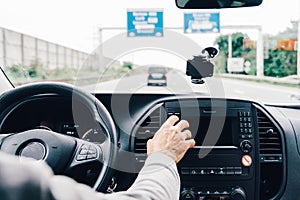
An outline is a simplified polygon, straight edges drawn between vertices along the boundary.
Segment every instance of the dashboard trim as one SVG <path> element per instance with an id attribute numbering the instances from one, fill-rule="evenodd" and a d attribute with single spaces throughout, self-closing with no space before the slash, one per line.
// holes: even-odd
<path id="1" fill-rule="evenodd" d="M 286 187 L 287 181 L 287 171 L 286 161 L 287 163 L 286 154 L 286 141 L 284 136 L 284 132 L 280 124 L 269 112 L 265 107 L 256 103 L 253 103 L 253 105 L 267 116 L 276 127 L 279 131 L 282 141 L 282 147 L 283 165 L 283 178 L 281 186 L 278 192 L 277 193 L 271 200 L 279 199 L 284 193 Z"/>
<path id="2" fill-rule="evenodd" d="M 201 100 L 220 101 L 224 101 L 229 102 L 227 101 L 243 103 L 249 103 L 254 106 L 253 109 L 255 108 L 261 110 L 269 118 L 279 131 L 282 141 L 283 165 L 283 176 L 282 183 L 279 190 L 276 195 L 272 199 L 280 198 L 283 194 L 286 186 L 286 152 L 285 147 L 286 149 L 285 143 L 286 145 L 285 139 L 282 128 L 277 120 L 272 117 L 265 107 L 265 106 L 257 102 L 242 99 L 218 98 L 213 98 L 189 96 L 172 96 L 170 97 L 165 97 L 157 99 L 147 104 L 143 109 L 145 112 L 139 111 L 140 116 L 136 120 L 136 125 L 133 127 L 131 132 L 132 136 L 130 139 L 130 150 L 134 152 L 134 138 L 137 130 L 142 123 L 151 113 L 153 111 L 164 104 L 165 102 L 172 101 L 177 101 L 193 99 L 194 100 Z M 239 149 L 236 147 L 232 147 L 228 146 L 224 147 L 220 146 L 216 147 L 208 146 L 196 146 L 195 149 L 205 148 L 209 149 L 213 148 L 218 149 L 229 149 L 227 148 Z M 260 177 L 259 166 L 259 153 L 257 149 L 256 163 L 257 161 L 257 169 L 255 169 L 255 173 L 258 173 L 256 177 Z M 256 146 L 258 146 L 258 139 Z M 258 133 L 258 129 L 256 132 Z M 256 117 L 256 110 L 255 115 Z"/>

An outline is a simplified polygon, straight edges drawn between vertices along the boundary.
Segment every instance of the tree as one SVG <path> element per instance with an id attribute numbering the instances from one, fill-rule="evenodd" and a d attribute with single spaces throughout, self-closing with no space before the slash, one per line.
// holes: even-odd
<path id="1" fill-rule="evenodd" d="M 241 52 L 243 47 L 243 41 L 244 37 L 243 33 L 237 32 L 239 33 L 233 33 L 232 36 L 232 53 L 233 57 L 239 57 L 241 56 Z M 228 36 L 230 35 L 221 35 L 215 40 L 214 45 L 218 45 L 220 51 L 225 53 L 225 54 L 228 58 Z"/>
<path id="2" fill-rule="evenodd" d="M 269 58 L 265 60 L 265 65 L 264 72 L 266 76 L 281 77 L 287 76 L 289 75 L 296 74 L 297 56 L 297 52 L 295 51 L 274 50 L 273 50 L 272 49 L 269 53 Z"/>
<path id="3" fill-rule="evenodd" d="M 297 62 L 297 51 L 280 50 L 276 50 L 274 46 L 273 49 L 269 49 L 268 52 L 269 56 L 268 58 L 264 60 L 264 72 L 266 76 L 281 77 L 287 76 L 291 75 L 296 74 Z M 289 40 L 293 40 L 297 39 L 298 22 L 296 21 L 292 21 L 292 27 L 288 27 L 283 31 L 274 36 L 269 36 L 267 41 L 269 44 L 273 41 L 276 41 L 275 42 L 280 39 Z"/>
<path id="4" fill-rule="evenodd" d="M 232 57 L 242 57 L 246 60 L 250 61 L 251 63 L 251 69 L 250 74 L 255 74 L 255 67 L 252 66 L 256 66 L 256 50 L 251 48 L 244 48 L 243 45 L 243 41 L 245 40 L 249 40 L 251 39 L 247 35 L 240 32 L 236 32 L 238 33 L 234 33 L 231 35 L 232 39 Z M 230 35 L 221 35 L 215 40 L 214 45 L 217 45 L 220 51 L 219 55 L 217 56 L 215 60 L 216 66 L 216 71 L 220 73 L 222 73 L 227 72 L 227 68 L 228 48 L 228 36 Z"/>
<path id="5" fill-rule="evenodd" d="M 296 74 L 297 64 L 297 51 L 279 50 L 276 49 L 276 42 L 279 40 L 293 40 L 297 39 L 298 21 L 292 21 L 291 24 L 293 26 L 287 28 L 283 31 L 273 36 L 265 35 L 265 41 L 270 49 L 267 50 L 268 54 L 268 58 L 264 59 L 264 73 L 266 76 L 281 77 L 287 76 L 291 75 Z M 242 57 L 246 60 L 251 61 L 251 69 L 249 73 L 253 75 L 256 74 L 256 49 L 248 48 L 243 48 L 243 40 L 250 40 L 250 38 L 245 34 L 238 32 L 232 34 L 232 57 Z M 220 50 L 219 56 L 215 59 L 216 67 L 216 71 L 220 73 L 227 72 L 228 45 L 228 35 L 222 35 L 215 40 L 214 44 L 217 45 Z"/>

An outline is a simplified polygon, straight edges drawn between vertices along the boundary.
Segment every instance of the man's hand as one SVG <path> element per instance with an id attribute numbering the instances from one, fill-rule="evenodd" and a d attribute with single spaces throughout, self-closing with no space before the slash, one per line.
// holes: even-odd
<path id="1" fill-rule="evenodd" d="M 195 145 L 194 139 L 189 139 L 193 136 L 190 131 L 185 129 L 189 128 L 189 123 L 185 120 L 181 120 L 178 124 L 174 125 L 179 119 L 177 116 L 171 115 L 167 120 L 156 133 L 153 138 L 148 140 L 147 145 L 147 154 L 149 155 L 155 152 L 160 152 L 165 154 L 169 156 L 177 163 L 182 159 L 187 150 Z"/>

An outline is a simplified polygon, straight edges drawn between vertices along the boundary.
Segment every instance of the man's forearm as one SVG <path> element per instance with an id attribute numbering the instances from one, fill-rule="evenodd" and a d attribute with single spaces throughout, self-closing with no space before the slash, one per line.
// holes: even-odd
<path id="1" fill-rule="evenodd" d="M 136 180 L 132 186 L 128 190 L 124 192 L 112 194 L 113 200 L 120 196 L 120 199 L 130 199 L 135 200 L 139 199 L 148 200 L 175 200 L 179 199 L 180 181 L 175 162 L 169 157 L 161 153 L 154 153 L 150 155 L 146 161 L 145 165 L 139 174 Z"/>
<path id="2" fill-rule="evenodd" d="M 110 194 L 97 193 L 87 186 L 80 184 L 76 183 L 71 179 L 66 177 L 60 176 L 56 176 L 52 177 L 50 189 L 52 193 L 56 200 L 63 200 L 67 199 L 78 200 L 82 200 L 86 199 L 91 200 L 178 200 L 179 198 L 180 181 L 175 162 L 169 157 L 161 153 L 154 153 L 147 158 L 145 165 L 139 174 L 135 182 L 127 191 Z"/>
<path id="3" fill-rule="evenodd" d="M 0 173 L 2 180 L 6 180 L 0 186 L 0 194 L 7 199 L 20 199 L 21 196 L 28 196 L 28 199 L 39 199 L 48 200 L 53 198 L 57 200 L 111 200 L 175 200 L 179 199 L 180 180 L 174 160 L 162 153 L 152 153 L 147 159 L 145 165 L 142 169 L 133 185 L 126 191 L 122 192 L 118 192 L 111 194 L 105 194 L 96 192 L 91 188 L 83 184 L 79 184 L 72 179 L 64 176 L 57 176 L 53 175 L 50 168 L 43 163 L 29 162 L 20 164 L 16 158 L 12 156 L 4 154 L 1 154 L 0 165 L 3 173 Z M 17 177 L 11 176 L 10 174 L 21 174 Z M 10 183 L 12 188 L 10 190 L 6 183 Z"/>

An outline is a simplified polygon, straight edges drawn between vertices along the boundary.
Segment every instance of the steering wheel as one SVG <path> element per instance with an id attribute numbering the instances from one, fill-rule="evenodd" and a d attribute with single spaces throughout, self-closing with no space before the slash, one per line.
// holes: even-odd
<path id="1" fill-rule="evenodd" d="M 30 157 L 39 160 L 45 160 L 53 170 L 55 174 L 68 174 L 66 172 L 79 166 L 89 166 L 93 163 L 97 163 L 98 173 L 96 176 L 95 183 L 92 185 L 95 190 L 101 191 L 105 191 L 111 180 L 113 171 L 112 168 L 116 161 L 117 149 L 117 133 L 115 125 L 109 113 L 101 102 L 92 95 L 87 93 L 68 84 L 56 83 L 48 82 L 50 83 L 36 83 L 23 86 L 7 91 L 0 96 L 0 133 L 2 132 L 3 123 L 13 108 L 31 98 L 45 96 L 45 97 L 54 96 L 65 98 L 72 101 L 72 112 L 74 119 L 80 117 L 80 113 L 75 113 L 78 102 L 87 107 L 89 113 L 98 125 L 104 128 L 106 133 L 104 142 L 98 145 L 84 140 L 54 132 L 50 130 L 40 129 L 32 129 L 21 132 L 5 134 L 0 135 L 0 150 L 10 154 L 18 156 L 22 159 L 24 157 Z"/>

